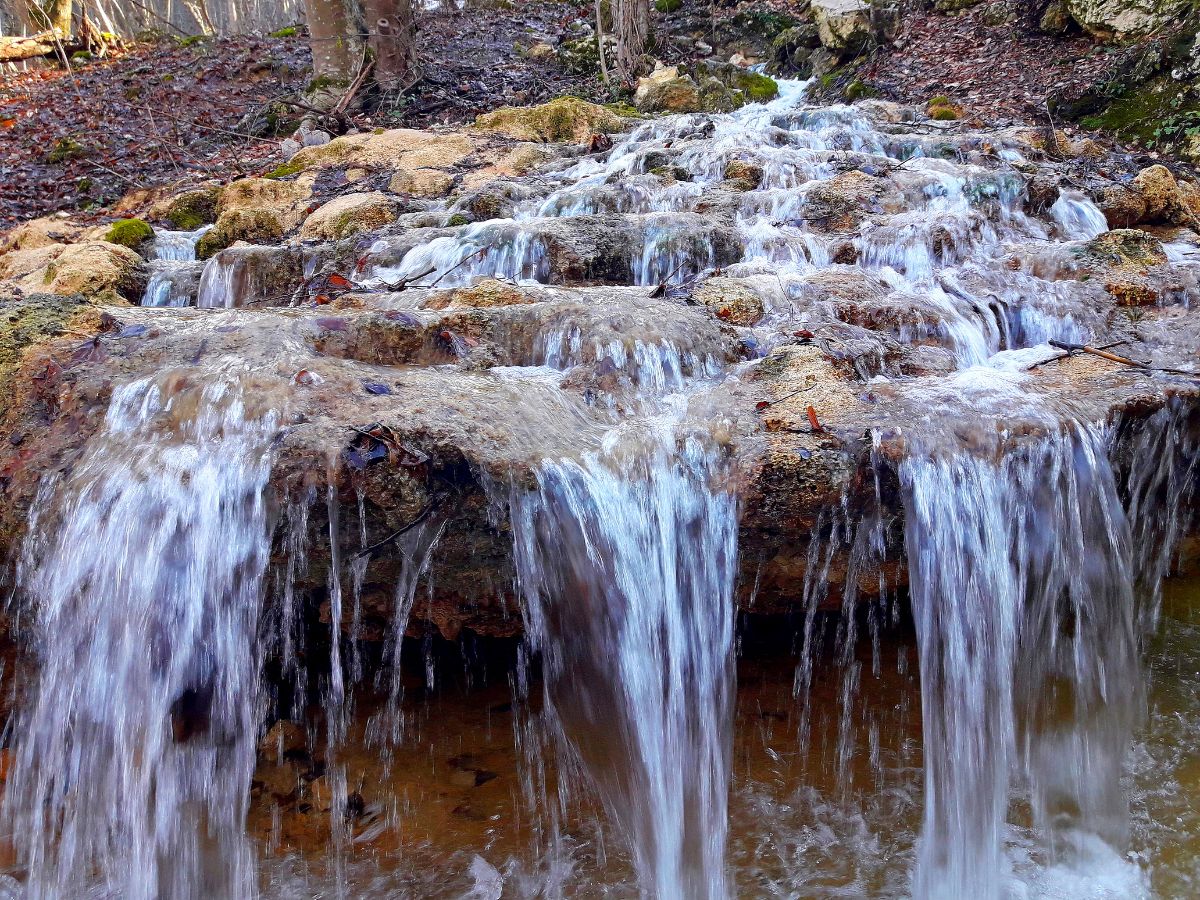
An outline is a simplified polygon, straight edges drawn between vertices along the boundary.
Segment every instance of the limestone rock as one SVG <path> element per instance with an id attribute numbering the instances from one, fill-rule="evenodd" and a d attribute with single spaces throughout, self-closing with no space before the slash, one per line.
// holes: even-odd
<path id="1" fill-rule="evenodd" d="M 811 7 L 821 44 L 830 50 L 853 52 L 865 46 L 871 38 L 871 9 L 868 3 L 858 0 L 813 0 Z"/>
<path id="2" fill-rule="evenodd" d="M 232 211 L 252 211 L 268 213 L 277 220 L 282 231 L 286 232 L 299 225 L 306 215 L 308 201 L 311 196 L 315 176 L 307 175 L 290 182 L 264 178 L 245 178 L 232 182 L 221 191 L 216 211 L 223 217 Z"/>
<path id="3" fill-rule="evenodd" d="M 1098 205 L 1111 228 L 1128 228 L 1142 222 L 1146 215 L 1146 203 L 1140 192 L 1125 185 L 1113 183 L 1104 187 L 1096 199 Z"/>
<path id="4" fill-rule="evenodd" d="M 213 228 L 201 237 L 196 246 L 197 259 L 207 259 L 222 250 L 239 241 L 255 244 L 275 242 L 281 239 L 285 231 L 278 216 L 269 210 L 247 209 L 233 209 L 221 214 Z"/>
<path id="5" fill-rule="evenodd" d="M 525 304 L 535 302 L 537 296 L 528 296 L 516 287 L 509 283 L 490 278 L 482 278 L 471 286 L 435 293 L 423 303 L 423 308 L 437 310 L 463 308 L 474 308 L 478 309 Z"/>
<path id="6" fill-rule="evenodd" d="M 188 190 L 154 204 L 149 211 L 149 217 L 154 220 L 167 222 L 176 230 L 193 231 L 204 225 L 214 223 L 217 217 L 217 203 L 220 193 L 219 189 L 214 187 Z"/>
<path id="7" fill-rule="evenodd" d="M 531 107 L 504 107 L 478 117 L 474 126 L 479 130 L 504 135 L 518 140 L 548 143 L 573 141 L 584 142 L 593 134 L 620 130 L 623 126 L 623 120 L 609 109 L 574 97 L 561 97 L 547 103 Z"/>
<path id="8" fill-rule="evenodd" d="M 1133 186 L 1141 195 L 1146 207 L 1144 220 L 1150 222 L 1164 222 L 1168 224 L 1191 226 L 1196 225 L 1196 214 L 1189 206 L 1179 183 L 1168 169 L 1162 165 L 1155 165 L 1142 170 L 1133 180 Z"/>
<path id="9" fill-rule="evenodd" d="M 852 230 L 868 215 L 873 212 L 885 192 L 885 186 L 880 179 L 858 170 L 853 170 L 824 181 L 814 182 L 805 195 L 804 219 L 836 231 Z"/>
<path id="10" fill-rule="evenodd" d="M 1190 5 L 1188 0 L 1065 0 L 1067 10 L 1072 18 L 1089 33 L 1104 40 L 1123 41 L 1149 33 L 1172 21 Z"/>
<path id="11" fill-rule="evenodd" d="M 678 113 L 699 111 L 702 107 L 700 86 L 689 76 L 679 74 L 678 67 L 660 67 L 646 77 L 639 80 L 633 103 L 641 112 L 661 112 Z"/>
<path id="12" fill-rule="evenodd" d="M 698 287 L 693 294 L 694 301 L 707 307 L 720 319 L 733 325 L 744 326 L 754 325 L 763 317 L 764 309 L 761 298 L 740 279 L 718 276 L 709 278 Z"/>
<path id="13" fill-rule="evenodd" d="M 30 220 L 0 234 L 0 255 L 14 250 L 35 249 L 58 244 L 73 243 L 83 235 L 83 227 L 59 215 L 53 215 Z"/>
<path id="14" fill-rule="evenodd" d="M 458 164 L 476 150 L 470 138 L 463 134 L 429 132 L 410 129 L 393 129 L 375 133 L 368 133 L 339 137 L 323 145 L 303 148 L 293 158 L 290 164 L 305 169 L 350 166 L 372 170 L 413 170 L 423 168 L 449 168 Z"/>
<path id="15" fill-rule="evenodd" d="M 757 165 L 740 160 L 731 160 L 725 166 L 723 174 L 728 186 L 741 191 L 749 191 L 758 188 L 764 175 L 762 167 Z"/>
<path id="16" fill-rule="evenodd" d="M 90 241 L 71 245 L 56 244 L 34 249 L 14 251 L 0 258 L 0 278 L 10 279 L 27 292 L 40 291 L 64 295 L 81 295 L 87 298 L 107 302 L 139 299 L 146 282 L 144 261 L 140 255 L 129 248 L 104 241 Z"/>
<path id="17" fill-rule="evenodd" d="M 389 191 L 398 194 L 405 194 L 418 197 L 436 198 L 446 196 L 454 186 L 454 178 L 450 173 L 437 169 L 422 168 L 413 170 L 399 170 L 392 176 L 388 186 Z"/>
<path id="18" fill-rule="evenodd" d="M 347 194 L 337 197 L 317 209 L 304 221 L 300 233 L 302 237 L 337 240 L 357 233 L 376 230 L 394 221 L 396 217 L 395 205 L 387 195 L 379 192 Z"/>

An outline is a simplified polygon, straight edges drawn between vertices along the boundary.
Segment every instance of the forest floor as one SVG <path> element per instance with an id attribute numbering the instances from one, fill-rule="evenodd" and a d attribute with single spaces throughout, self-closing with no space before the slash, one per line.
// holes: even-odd
<path id="1" fill-rule="evenodd" d="M 41 67 L 0 76 L 0 226 L 65 209 L 79 218 L 104 218 L 123 194 L 160 185 L 261 173 L 280 164 L 279 135 L 269 134 L 264 121 L 282 98 L 297 98 L 308 74 L 309 53 L 302 35 L 181 41 L 168 37 L 131 44 L 111 56 L 73 68 Z M 856 62 L 855 71 L 884 97 L 917 104 L 944 93 L 980 122 L 1048 123 L 1047 98 L 1079 95 L 1127 60 L 1131 50 L 1114 51 L 1078 33 L 1053 38 L 1038 31 L 1035 22 L 1017 10 L 998 17 L 994 1 L 954 15 L 916 11 L 904 17 L 898 42 Z M 502 104 L 528 105 L 568 93 L 595 100 L 618 99 L 619 93 L 592 76 L 569 72 L 555 55 L 534 49 L 576 37 L 593 4 L 541 0 L 516 5 L 437 10 L 423 15 L 419 41 L 423 76 L 406 97 L 377 106 L 352 121 L 360 128 L 463 122 Z M 657 15 L 661 56 L 670 62 L 741 52 L 749 58 L 765 58 L 771 44 L 762 23 L 789 10 L 787 2 L 755 0 L 727 6 L 689 0 L 669 16 Z"/>

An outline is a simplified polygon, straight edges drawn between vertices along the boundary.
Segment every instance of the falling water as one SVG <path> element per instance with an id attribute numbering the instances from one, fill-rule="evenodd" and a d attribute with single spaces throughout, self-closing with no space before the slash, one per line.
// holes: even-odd
<path id="1" fill-rule="evenodd" d="M 188 306 L 196 296 L 198 269 L 196 262 L 196 246 L 199 239 L 212 228 L 208 224 L 192 232 L 159 230 L 155 232 L 149 269 L 149 278 L 141 303 L 143 307 Z"/>
<path id="2" fill-rule="evenodd" d="M 1005 850 L 1012 786 L 1019 782 L 1029 791 L 1034 827 L 1046 845 L 1048 862 L 1085 867 L 1095 853 L 1120 851 L 1127 839 L 1128 803 L 1120 788 L 1122 764 L 1141 705 L 1142 681 L 1139 647 L 1149 621 L 1138 611 L 1158 589 L 1178 527 L 1171 497 L 1160 509 L 1136 508 L 1180 477 L 1162 459 L 1172 460 L 1170 419 L 1164 413 L 1145 430 L 1130 482 L 1136 519 L 1131 522 L 1109 455 L 1110 435 L 1100 427 L 1077 427 L 997 460 L 962 454 L 915 454 L 902 465 L 910 586 L 920 652 L 925 764 L 925 815 L 912 891 L 917 898 L 1006 897 L 1013 875 Z"/>
<path id="3" fill-rule="evenodd" d="M 733 582 L 736 558 L 736 512 L 734 498 L 720 489 L 720 464 L 697 440 L 689 440 L 681 455 L 656 445 L 642 459 L 623 465 L 601 453 L 575 461 L 550 461 L 538 469 L 538 491 L 517 495 L 514 505 L 514 543 L 530 641 L 542 653 L 547 708 L 569 754 L 580 760 L 610 814 L 630 843 L 642 891 L 660 898 L 719 898 L 730 894 L 725 871 L 733 683 Z"/>
<path id="4" fill-rule="evenodd" d="M 103 427 L 65 484 L 44 489 L 24 551 L 20 582 L 33 616 L 39 675 L 25 708 L 19 713 L 13 766 L 3 804 L 33 897 L 118 896 L 132 900 L 210 896 L 251 896 L 255 890 L 253 857 L 244 827 L 259 711 L 257 638 L 261 578 L 269 553 L 265 486 L 270 470 L 269 446 L 279 415 L 256 400 L 254 388 L 233 375 L 200 381 L 195 373 L 180 371 L 117 388 Z"/>

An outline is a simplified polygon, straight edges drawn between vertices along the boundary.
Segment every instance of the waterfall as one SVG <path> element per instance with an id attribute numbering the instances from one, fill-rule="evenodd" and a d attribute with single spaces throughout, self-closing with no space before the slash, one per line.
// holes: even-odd
<path id="1" fill-rule="evenodd" d="M 1048 864 L 1083 865 L 1098 847 L 1119 850 L 1127 840 L 1128 803 L 1120 788 L 1121 768 L 1142 704 L 1143 682 L 1139 648 L 1154 618 L 1142 612 L 1154 599 L 1179 527 L 1172 505 L 1180 502 L 1181 490 L 1159 508 L 1146 507 L 1169 484 L 1179 487 L 1179 471 L 1169 463 L 1174 430 L 1166 411 L 1143 428 L 1125 499 L 1110 457 L 1110 435 L 1100 427 L 1076 427 L 997 460 L 962 454 L 916 454 L 902 464 L 910 590 L 919 643 L 925 756 L 925 815 L 912 891 L 916 898 L 1006 897 L 1012 872 L 1004 850 L 1012 791 L 1018 784 L 1028 791 L 1035 830 L 1045 844 Z"/>
<path id="2" fill-rule="evenodd" d="M 244 826 L 260 711 L 257 639 L 261 578 L 270 553 L 265 488 L 270 469 L 269 445 L 279 417 L 235 377 L 179 372 L 126 384 L 115 391 L 102 429 L 64 484 L 43 490 L 23 553 L 19 583 L 31 609 L 39 675 L 16 725 L 13 767 L 3 808 L 33 897 L 118 896 L 132 900 L 210 896 L 253 896 L 256 872 Z"/>
<path id="3" fill-rule="evenodd" d="M 736 514 L 734 498 L 719 488 L 720 463 L 693 439 L 679 455 L 660 443 L 639 459 L 621 462 L 603 453 L 540 465 L 537 491 L 517 494 L 512 507 L 515 551 L 530 643 L 542 655 L 547 713 L 566 753 L 579 761 L 631 848 L 639 882 L 646 895 L 662 898 L 718 898 L 730 895 L 725 869 L 733 700 L 733 583 L 736 559 Z"/>
<path id="4" fill-rule="evenodd" d="M 208 224 L 192 232 L 159 230 L 154 234 L 147 286 L 140 305 L 150 307 L 187 306 L 194 300 L 197 290 L 198 265 L 196 261 L 196 245 L 200 238 L 212 228 Z"/>

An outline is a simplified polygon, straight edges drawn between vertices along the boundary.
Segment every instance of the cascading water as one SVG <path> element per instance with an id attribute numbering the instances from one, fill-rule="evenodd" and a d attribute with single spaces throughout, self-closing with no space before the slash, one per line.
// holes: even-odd
<path id="1" fill-rule="evenodd" d="M 196 261 L 196 246 L 199 239 L 212 228 L 207 225 L 191 232 L 159 230 L 155 232 L 152 247 L 153 254 L 149 266 L 149 279 L 140 305 L 153 307 L 186 306 L 195 300 L 199 267 Z"/>
<path id="2" fill-rule="evenodd" d="M 543 659 L 547 711 L 569 754 L 578 758 L 631 848 L 641 890 L 655 897 L 719 898 L 730 895 L 725 868 L 733 693 L 733 585 L 736 557 L 735 499 L 720 489 L 721 464 L 694 438 L 676 455 L 669 432 L 642 457 L 631 460 L 608 454 L 587 455 L 582 461 L 545 462 L 537 472 L 539 490 L 514 496 L 514 544 L 530 642 Z"/>
<path id="3" fill-rule="evenodd" d="M 66 483 L 46 486 L 24 550 L 19 587 L 31 610 L 39 671 L 36 686 L 18 717 L 16 744 L 3 807 L 33 897 L 118 896 L 126 898 L 245 897 L 255 893 L 256 869 L 244 826 L 260 711 L 257 638 L 261 582 L 270 547 L 265 488 L 270 469 L 269 445 L 279 419 L 236 374 L 215 378 L 183 370 L 117 388 L 103 427 Z"/>
<path id="4" fill-rule="evenodd" d="M 1110 435 L 1098 427 L 1077 427 L 997 460 L 962 454 L 916 453 L 900 466 L 906 506 L 906 540 L 911 594 L 920 652 L 925 768 L 925 814 L 912 893 L 918 898 L 1007 897 L 1015 890 L 1011 861 L 1005 854 L 1013 780 L 1028 790 L 1035 830 L 1046 846 L 1046 862 L 1085 870 L 1097 854 L 1115 858 L 1127 840 L 1128 802 L 1120 787 L 1123 761 L 1142 702 L 1140 644 L 1154 618 L 1138 611 L 1155 596 L 1179 527 L 1173 507 L 1182 497 L 1160 498 L 1163 487 L 1182 482 L 1169 441 L 1174 437 L 1169 415 L 1145 428 L 1130 480 L 1133 497 L 1124 501 L 1110 458 Z M 1129 890 L 1144 891 L 1137 869 L 1126 873 Z M 1166 501 L 1159 508 L 1145 508 L 1149 496 Z"/>

